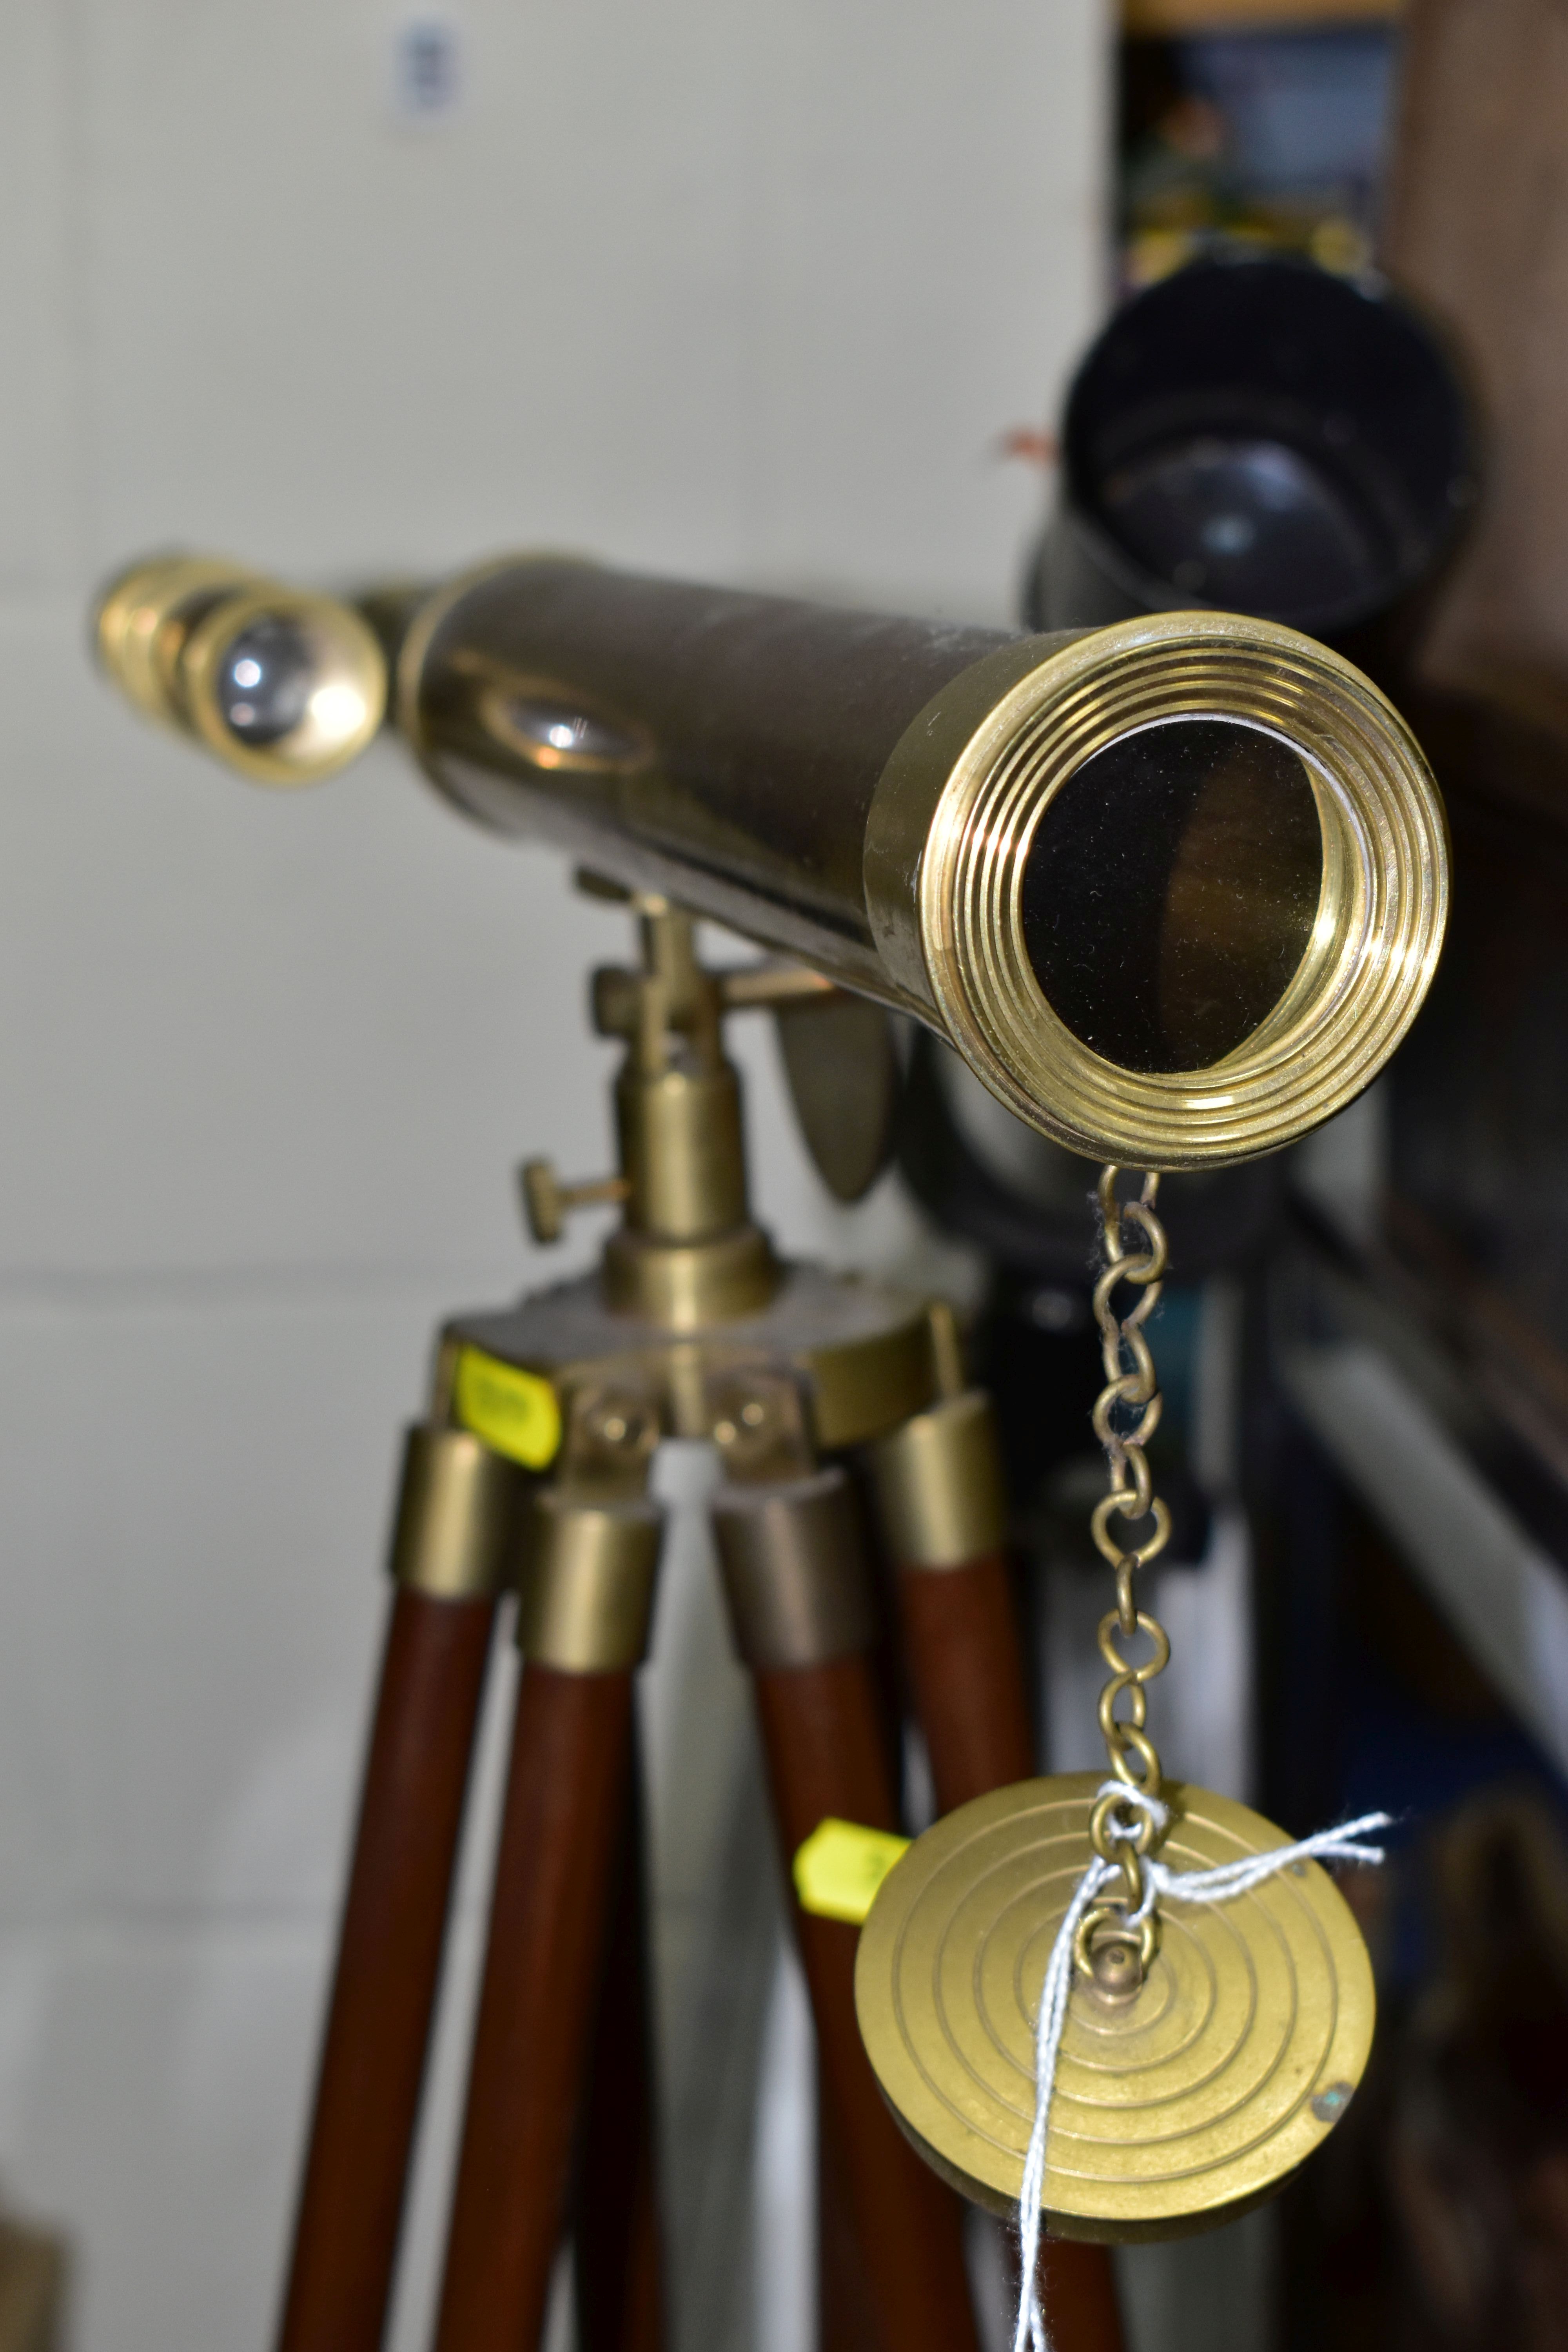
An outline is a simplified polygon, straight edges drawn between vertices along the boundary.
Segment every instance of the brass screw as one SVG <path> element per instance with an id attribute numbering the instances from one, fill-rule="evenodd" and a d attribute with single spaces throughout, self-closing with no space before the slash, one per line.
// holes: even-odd
<path id="1" fill-rule="evenodd" d="M 618 1404 L 606 1404 L 588 1416 L 586 1433 L 594 1442 L 616 1450 L 637 1446 L 646 1441 L 648 1432 L 649 1414 Z"/>
<path id="2" fill-rule="evenodd" d="M 1097 1990 L 1107 1999 L 1130 1998 L 1142 1981 L 1136 1947 L 1120 1940 L 1103 1942 L 1093 1955 L 1093 1974 Z"/>
<path id="3" fill-rule="evenodd" d="M 1124 2008 L 1135 1999 L 1145 1979 L 1139 1940 L 1113 1928 L 1097 1933 L 1090 1943 L 1088 1990 L 1100 2006 L 1113 2009 Z"/>
<path id="4" fill-rule="evenodd" d="M 706 1408 L 714 1416 L 709 1425 L 711 1436 L 726 1459 L 726 1475 L 742 1480 L 798 1475 L 811 1469 L 813 1459 L 799 1389 L 792 1377 L 737 1369 L 709 1384 Z"/>
<path id="5" fill-rule="evenodd" d="M 548 1244 L 560 1240 L 567 1214 L 581 1207 L 624 1202 L 629 1196 L 629 1181 L 620 1175 L 567 1184 L 562 1183 L 550 1159 L 536 1158 L 523 1163 L 520 1171 L 521 1196 L 529 1230 L 536 1244 Z"/>

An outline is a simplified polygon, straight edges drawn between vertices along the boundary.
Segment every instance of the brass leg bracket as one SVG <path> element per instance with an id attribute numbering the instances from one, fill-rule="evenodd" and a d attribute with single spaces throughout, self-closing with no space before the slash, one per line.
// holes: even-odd
<path id="1" fill-rule="evenodd" d="M 852 1492 L 846 1471 L 835 1465 L 795 1479 L 769 1485 L 724 1486 L 713 1497 L 712 1515 L 723 1588 L 736 1652 L 747 1667 L 759 1672 L 814 1665 L 866 1650 L 874 1639 L 875 1618 Z"/>
<path id="2" fill-rule="evenodd" d="M 870 1451 L 869 1458 L 879 1511 L 890 1554 L 901 1567 L 938 1570 L 960 1568 L 1001 1549 L 1006 1537 L 1006 1510 L 994 1417 L 988 1396 L 973 1389 L 942 1400 L 910 1420 Z"/>

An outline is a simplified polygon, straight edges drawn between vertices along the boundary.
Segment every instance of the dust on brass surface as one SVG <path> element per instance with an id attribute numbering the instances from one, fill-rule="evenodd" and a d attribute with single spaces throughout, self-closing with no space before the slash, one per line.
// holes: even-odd
<path id="1" fill-rule="evenodd" d="M 1374 1990 L 1364 1942 L 1347 1906 L 1325 1871 L 1308 1862 L 1219 1906 L 1161 1903 L 1158 1948 L 1142 1989 L 1123 2010 L 1106 2010 L 1076 1985 L 1060 2057 L 1050 2125 L 1045 2210 L 1056 2235 L 1115 2239 L 1171 2236 L 1219 2222 L 1271 2192 L 1326 2137 L 1366 2066 L 1374 2020 Z M 856 1998 L 862 2036 L 884 2093 L 909 2136 L 964 2194 L 998 2210 L 1016 2210 L 1035 2105 L 1034 2023 L 1056 1929 L 1091 1853 L 1088 1820 L 1101 1776 L 1079 1773 L 1026 1782 L 962 1806 L 925 1833 L 884 1880 L 858 1944 Z M 1289 1843 L 1281 1832 L 1242 1804 L 1178 1782 L 1162 1791 L 1175 1816 L 1160 1854 L 1176 1871 L 1207 1868 Z"/>

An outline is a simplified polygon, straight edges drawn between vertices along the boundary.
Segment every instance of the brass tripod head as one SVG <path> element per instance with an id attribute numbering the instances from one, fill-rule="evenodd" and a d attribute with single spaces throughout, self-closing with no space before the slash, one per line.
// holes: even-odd
<path id="1" fill-rule="evenodd" d="M 593 974 L 592 1017 L 597 1034 L 623 1041 L 627 1050 L 614 1087 L 618 1168 L 612 1175 L 563 1182 L 548 1158 L 531 1158 L 520 1171 L 524 1214 L 534 1241 L 546 1245 L 561 1238 L 567 1217 L 576 1210 L 616 1203 L 623 1216 L 602 1252 L 601 1286 L 605 1306 L 670 1330 L 694 1330 L 764 1309 L 777 1294 L 784 1273 L 765 1234 L 750 1218 L 741 1077 L 723 1050 L 723 1021 L 731 1013 L 766 1010 L 779 1017 L 788 1068 L 792 1030 L 798 1030 L 802 1054 L 834 1062 L 844 1050 L 835 1031 L 845 1014 L 866 1010 L 810 967 L 781 960 L 710 971 L 697 957 L 694 919 L 659 896 L 627 892 L 591 874 L 579 873 L 580 888 L 626 904 L 637 919 L 640 955 L 637 967 L 603 966 Z M 817 1129 L 811 1103 L 795 1092 L 806 1144 L 838 1198 L 857 1198 L 881 1162 L 882 1104 L 872 1100 L 840 1104 L 837 1171 L 828 1141 Z M 864 1036 L 856 1036 L 849 1050 L 866 1052 Z"/>
<path id="2" fill-rule="evenodd" d="M 623 1205 L 623 1222 L 605 1244 L 602 1271 L 605 1304 L 666 1328 L 691 1329 L 765 1307 L 778 1288 L 779 1268 L 766 1236 L 749 1216 L 740 1077 L 722 1048 L 726 976 L 706 970 L 697 958 L 692 918 L 658 896 L 634 897 L 642 951 L 638 969 L 603 968 L 594 975 L 593 1013 L 598 1034 L 624 1040 L 627 1051 L 614 1088 L 619 1168 L 614 1176 L 563 1186 L 548 1160 L 531 1160 L 522 1169 L 523 1202 L 533 1238 L 545 1244 L 559 1238 L 564 1214 L 578 1207 L 614 1202 Z M 778 977 L 782 989 L 819 982 L 785 970 Z M 735 975 L 757 987 L 765 973 Z"/>

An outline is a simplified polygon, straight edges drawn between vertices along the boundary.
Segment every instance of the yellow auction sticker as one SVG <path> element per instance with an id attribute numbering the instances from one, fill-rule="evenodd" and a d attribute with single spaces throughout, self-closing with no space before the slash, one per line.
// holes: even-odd
<path id="1" fill-rule="evenodd" d="M 909 1848 L 910 1839 L 831 1817 L 825 1819 L 797 1850 L 794 1859 L 793 1873 L 798 1900 L 808 1914 L 862 1926 L 884 1878 Z"/>
<path id="2" fill-rule="evenodd" d="M 546 1379 L 501 1361 L 469 1346 L 458 1355 L 455 1384 L 456 1412 L 459 1423 L 497 1453 L 532 1470 L 542 1470 L 552 1461 L 560 1445 L 562 1431 L 560 1409 L 554 1388 Z"/>

